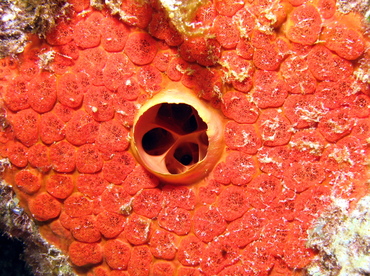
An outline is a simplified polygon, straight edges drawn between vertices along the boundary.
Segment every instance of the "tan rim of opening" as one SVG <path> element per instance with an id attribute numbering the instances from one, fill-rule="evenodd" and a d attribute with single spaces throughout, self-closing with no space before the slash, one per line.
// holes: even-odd
<path id="1" fill-rule="evenodd" d="M 219 159 L 222 153 L 224 147 L 223 138 L 223 127 L 222 118 L 217 111 L 195 96 L 193 92 L 183 86 L 176 84 L 176 86 L 169 87 L 155 96 L 142 106 L 137 115 L 133 127 L 133 133 L 132 146 L 133 152 L 138 161 L 151 172 L 163 180 L 175 184 L 190 184 L 205 177 Z"/>

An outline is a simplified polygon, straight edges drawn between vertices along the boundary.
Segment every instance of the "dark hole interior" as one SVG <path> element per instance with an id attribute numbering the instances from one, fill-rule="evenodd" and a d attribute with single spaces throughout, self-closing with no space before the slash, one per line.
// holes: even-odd
<path id="1" fill-rule="evenodd" d="M 163 123 L 167 125 L 172 130 L 176 132 L 186 134 L 194 132 L 198 129 L 198 121 L 197 119 L 198 115 L 196 111 L 189 105 L 185 104 L 173 104 L 163 103 L 160 107 L 157 114 L 158 123 Z"/>
<path id="2" fill-rule="evenodd" d="M 172 110 L 172 114 L 173 118 L 177 121 L 185 121 L 192 113 L 192 107 L 186 104 L 170 104 Z"/>
<path id="3" fill-rule="evenodd" d="M 152 112 L 147 119 L 158 126 L 153 128 L 144 134 L 142 138 L 142 146 L 147 155 L 158 156 L 164 155 L 165 167 L 171 174 L 175 174 L 182 173 L 201 160 L 206 156 L 208 146 L 207 125 L 198 114 L 198 112 L 191 106 L 187 104 L 176 104 L 162 103 L 155 112 Z"/>
<path id="4" fill-rule="evenodd" d="M 193 159 L 191 155 L 188 155 L 186 154 L 182 156 L 179 161 L 184 165 L 189 165 L 192 161 Z"/>
<path id="5" fill-rule="evenodd" d="M 197 130 L 198 126 L 197 121 L 194 115 L 192 115 L 189 119 L 184 122 L 183 129 L 186 133 L 190 133 L 196 130 Z"/>
<path id="6" fill-rule="evenodd" d="M 143 137 L 142 140 L 142 144 L 143 148 L 148 154 L 153 155 L 160 155 L 164 153 L 170 148 L 174 141 L 174 139 L 171 133 L 166 130 L 162 128 L 154 128 L 146 133 Z"/>
<path id="7" fill-rule="evenodd" d="M 196 163 L 199 159 L 199 148 L 197 144 L 193 143 L 183 143 L 177 147 L 174 153 L 174 155 L 175 159 L 179 161 L 182 164 L 186 166 L 189 165 Z"/>

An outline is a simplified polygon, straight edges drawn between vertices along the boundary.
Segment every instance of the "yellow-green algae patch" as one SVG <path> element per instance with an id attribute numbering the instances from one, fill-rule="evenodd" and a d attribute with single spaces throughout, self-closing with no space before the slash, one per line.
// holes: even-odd
<path id="1" fill-rule="evenodd" d="M 337 275 L 342 276 L 349 275 L 356 276 L 370 274 L 370 254 L 369 250 L 370 238 L 370 196 L 368 195 L 359 200 L 354 210 L 349 211 L 349 201 L 344 199 L 335 199 L 332 205 L 316 222 L 314 226 L 309 232 L 308 246 L 312 247 L 320 251 L 320 253 L 308 268 L 308 275 L 315 276 L 322 276 Z"/>

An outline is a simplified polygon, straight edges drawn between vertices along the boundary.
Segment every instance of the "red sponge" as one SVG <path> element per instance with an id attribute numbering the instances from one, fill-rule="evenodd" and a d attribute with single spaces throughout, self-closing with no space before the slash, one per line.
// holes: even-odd
<path id="1" fill-rule="evenodd" d="M 213 69 L 207 68 L 202 67 L 196 64 L 190 64 L 189 67 L 188 73 L 183 75 L 182 82 L 186 87 L 193 88 L 193 90 L 200 91 L 200 95 L 204 100 L 210 101 L 214 99 L 219 100 L 221 90 L 223 85 L 221 80 L 222 76 L 220 70 Z M 247 77 L 246 81 L 248 82 L 249 80 Z"/>
<path id="2" fill-rule="evenodd" d="M 243 186 L 250 182 L 256 172 L 256 166 L 254 161 L 251 156 L 242 152 L 236 151 L 231 151 L 227 156 L 225 162 L 222 162 L 217 165 L 214 171 L 214 176 L 216 181 L 222 184 L 226 185 L 230 183 L 230 182 L 235 185 Z"/>
<path id="3" fill-rule="evenodd" d="M 253 92 L 253 97 L 257 104 L 258 108 L 278 107 L 282 106 L 284 102 L 288 95 L 288 87 L 285 82 L 281 78 L 277 72 L 273 71 L 267 71 L 257 70 L 254 75 L 255 88 Z"/>
<path id="4" fill-rule="evenodd" d="M 247 92 L 253 87 L 252 81 L 252 77 L 254 73 L 255 69 L 252 62 L 244 59 L 238 55 L 236 51 L 233 50 L 229 51 L 223 51 L 221 59 L 219 62 L 223 67 L 224 74 L 227 81 L 232 82 L 233 86 L 237 89 L 244 88 L 239 91 Z"/>
<path id="5" fill-rule="evenodd" d="M 251 42 L 252 46 L 258 49 L 262 49 L 265 47 L 266 47 L 272 43 L 276 40 L 276 34 L 274 33 L 270 34 L 270 33 L 263 32 L 257 29 L 254 29 L 251 36 Z"/>
<path id="6" fill-rule="evenodd" d="M 166 71 L 169 63 L 172 59 L 172 58 L 176 56 L 176 53 L 172 50 L 165 50 L 157 53 L 156 57 L 154 58 L 153 63 L 156 68 L 162 72 Z"/>
<path id="7" fill-rule="evenodd" d="M 140 165 L 137 165 L 127 177 L 124 182 L 123 185 L 128 193 L 131 195 L 135 195 L 136 193 L 142 189 L 150 188 L 154 188 L 158 186 L 159 182 L 159 179 L 155 176 L 150 173 L 146 170 Z M 131 168 L 131 166 L 128 167 Z"/>
<path id="8" fill-rule="evenodd" d="M 362 165 L 363 165 L 365 161 L 365 157 L 364 152 L 366 152 L 366 146 L 363 145 L 359 139 L 352 136 L 347 136 L 342 139 L 335 144 L 328 146 L 323 153 L 322 160 L 325 165 L 326 171 L 331 173 L 331 176 L 335 178 L 338 173 L 343 173 L 346 180 L 346 173 L 350 173 L 354 177 L 364 178 L 365 176 L 362 171 L 363 169 Z M 342 180 L 338 179 L 334 181 L 339 184 Z"/>
<path id="9" fill-rule="evenodd" d="M 152 8 L 150 4 L 151 3 L 133 0 L 124 0 L 126 1 L 122 1 L 121 9 L 122 11 L 129 16 L 125 17 L 125 22 L 131 26 L 137 26 L 138 28 L 145 29 L 148 25 L 152 16 Z"/>
<path id="10" fill-rule="evenodd" d="M 17 76 L 12 80 L 6 88 L 4 98 L 5 103 L 8 108 L 12 111 L 17 111 L 29 108 L 28 96 L 29 82 L 25 80 L 23 76 Z"/>
<path id="11" fill-rule="evenodd" d="M 101 156 L 97 146 L 95 145 L 89 144 L 85 144 L 80 147 L 77 151 L 76 156 L 76 164 L 77 170 L 81 173 L 93 173 L 97 172 L 101 170 L 103 166 L 103 160 Z"/>
<path id="12" fill-rule="evenodd" d="M 299 161 L 297 162 L 306 161 L 318 161 L 322 155 L 327 143 L 317 129 L 305 129 L 293 134 L 290 143 L 291 151 L 292 157 L 291 155 L 292 160 Z"/>
<path id="13" fill-rule="evenodd" d="M 103 69 L 107 61 L 108 56 L 107 52 L 102 49 L 98 47 L 97 48 L 87 49 L 80 51 L 79 50 L 80 55 L 76 64 L 76 70 L 80 72 L 84 72 L 90 75 L 90 70 L 99 69 Z"/>
<path id="14" fill-rule="evenodd" d="M 283 178 L 283 173 L 287 168 L 290 162 L 291 152 L 289 146 L 278 146 L 276 147 L 263 147 L 258 151 L 257 156 L 259 164 L 260 169 L 264 172 L 270 174 L 279 178 Z"/>
<path id="15" fill-rule="evenodd" d="M 222 0 L 216 0 L 215 3 L 215 7 L 218 12 L 223 15 L 230 16 L 232 16 L 239 10 L 244 6 L 244 1 Z"/>
<path id="16" fill-rule="evenodd" d="M 30 147 L 28 151 L 28 160 L 31 166 L 35 167 L 36 168 L 45 173 L 51 168 L 51 163 L 49 157 L 49 148 L 44 145 L 39 143 Z"/>
<path id="17" fill-rule="evenodd" d="M 285 248 L 284 248 L 288 238 L 289 233 L 288 230 L 288 226 L 285 220 L 279 217 L 271 217 L 264 226 L 263 232 L 262 233 L 262 237 L 265 242 L 265 247 L 268 253 L 273 256 L 283 256 L 285 252 L 284 253 Z"/>
<path id="18" fill-rule="evenodd" d="M 39 193 L 36 197 L 32 198 L 29 202 L 29 207 L 30 211 L 35 219 L 39 221 L 46 221 L 58 217 L 61 211 L 61 205 L 59 201 L 58 201 L 53 197 L 47 193 L 43 192 L 44 193 Z"/>
<path id="19" fill-rule="evenodd" d="M 185 72 L 186 74 L 189 64 L 181 58 L 171 58 L 173 59 L 169 62 L 168 67 L 166 71 L 167 76 L 173 81 L 177 81 L 181 80 L 182 77 Z"/>
<path id="20" fill-rule="evenodd" d="M 103 175 L 106 180 L 112 183 L 119 185 L 123 183 L 127 176 L 131 173 L 134 168 L 136 163 L 135 160 L 131 154 L 127 152 L 124 152 L 120 153 L 116 153 L 110 161 L 105 162 L 104 166 L 103 167 Z M 134 186 L 137 183 L 133 183 Z"/>
<path id="21" fill-rule="evenodd" d="M 76 163 L 75 156 L 75 149 L 71 144 L 66 141 L 61 141 L 50 146 L 50 149 L 49 154 L 51 163 L 54 170 L 58 172 L 64 172 L 62 173 L 70 172 L 74 171 Z"/>
<path id="22" fill-rule="evenodd" d="M 150 269 L 152 265 L 153 259 L 152 255 L 151 255 L 149 247 L 146 245 L 142 245 L 144 246 L 137 246 L 133 247 L 131 254 L 131 257 L 128 264 L 128 268 L 127 270 L 130 275 L 149 275 L 150 273 Z"/>
<path id="23" fill-rule="evenodd" d="M 127 193 L 123 187 L 121 186 L 114 185 L 113 187 L 108 187 L 104 192 L 101 197 L 101 202 L 104 209 L 108 211 L 127 216 L 132 213 L 132 200 L 131 196 Z"/>
<path id="24" fill-rule="evenodd" d="M 248 210 L 249 206 L 249 202 L 247 198 L 247 194 L 244 188 L 236 186 L 231 185 L 224 190 L 220 194 L 217 202 L 217 206 L 219 211 L 226 221 L 232 221 L 240 217 Z"/>
<path id="25" fill-rule="evenodd" d="M 201 65 L 206 66 L 211 66 L 215 65 L 220 57 L 221 53 L 221 46 L 219 42 L 215 39 L 211 38 L 196 37 L 186 40 L 180 47 L 180 51 L 181 57 L 185 60 L 190 62 L 195 61 Z M 189 56 L 190 58 L 185 57 Z"/>
<path id="26" fill-rule="evenodd" d="M 326 185 L 316 185 L 318 186 L 313 186 L 298 195 L 295 201 L 295 208 L 297 220 L 303 221 L 304 225 L 303 226 L 307 227 L 311 225 L 312 219 L 318 216 L 323 211 L 326 206 L 331 203 L 331 189 Z M 304 229 L 304 227 L 300 227 L 300 229 Z"/>
<path id="27" fill-rule="evenodd" d="M 318 39 L 320 34 L 322 21 L 319 13 L 315 7 L 311 5 L 307 4 L 295 8 L 288 18 L 287 36 L 291 41 L 305 45 L 311 45 L 315 43 Z"/>
<path id="28" fill-rule="evenodd" d="M 193 210 L 195 206 L 196 202 L 196 196 L 193 189 L 187 187 L 181 186 L 175 186 L 167 185 L 161 190 L 163 191 L 164 201 L 165 206 L 170 207 L 176 207 L 183 208 L 187 210 Z"/>
<path id="29" fill-rule="evenodd" d="M 44 73 L 39 76 L 31 81 L 30 83 L 28 97 L 28 101 L 30 105 L 36 112 L 40 113 L 44 113 L 49 111 L 53 108 L 55 104 L 57 99 L 56 86 L 56 77 L 52 74 Z"/>
<path id="30" fill-rule="evenodd" d="M 222 111 L 226 117 L 234 120 L 239 123 L 254 123 L 257 119 L 259 114 L 257 106 L 247 98 L 245 94 L 235 91 L 229 91 L 223 95 L 223 99 L 221 107 Z"/>
<path id="31" fill-rule="evenodd" d="M 155 93 L 159 92 L 162 88 L 161 86 L 162 82 L 162 75 L 160 71 L 155 67 L 151 65 L 145 65 L 140 68 L 137 73 L 137 79 L 139 83 L 143 88 L 146 91 L 150 93 Z"/>
<path id="32" fill-rule="evenodd" d="M 261 147 L 262 143 L 260 135 L 256 131 L 254 125 L 244 124 L 239 124 L 233 121 L 229 121 L 225 127 L 225 143 L 227 147 L 233 150 L 238 150 L 245 153 L 253 155 L 257 153 L 257 150 Z"/>
<path id="33" fill-rule="evenodd" d="M 243 266 L 238 264 L 237 264 L 226 267 L 217 275 L 223 276 L 234 275 L 244 275 L 245 271 Z"/>
<path id="34" fill-rule="evenodd" d="M 194 20 L 197 24 L 201 24 L 201 27 L 206 27 L 204 28 L 210 27 L 213 23 L 214 20 L 217 15 L 217 12 L 215 6 L 210 2 L 205 2 L 205 4 L 200 5 L 197 10 L 195 16 L 195 20 Z"/>
<path id="35" fill-rule="evenodd" d="M 236 245 L 232 243 L 230 236 L 221 236 L 209 243 L 203 255 L 202 260 L 200 264 L 200 269 L 207 275 L 218 275 L 221 270 L 225 267 L 229 266 L 236 263 L 240 257 L 239 253 L 239 249 Z"/>
<path id="36" fill-rule="evenodd" d="M 83 12 L 81 11 L 86 10 L 90 7 L 89 6 L 90 1 L 88 0 L 70 0 L 70 2 L 69 2 L 72 6 L 73 10 L 77 12 Z"/>
<path id="37" fill-rule="evenodd" d="M 99 47 L 87 49 L 80 51 L 80 56 L 77 61 L 75 66 L 72 68 L 77 72 L 84 73 L 89 77 L 84 79 L 87 80 L 89 84 L 93 84 L 99 86 L 104 85 L 103 74 L 102 68 L 103 69 L 107 61 L 107 52 Z"/>
<path id="38" fill-rule="evenodd" d="M 336 1 L 334 0 L 318 0 L 317 2 L 317 6 L 319 11 L 321 15 L 324 19 L 328 19 L 332 17 L 335 14 L 336 10 Z"/>
<path id="39" fill-rule="evenodd" d="M 105 260 L 110 268 L 112 269 L 123 270 L 127 269 L 128 264 L 131 254 L 131 249 L 129 245 L 117 239 L 113 239 L 115 240 L 109 240 L 105 243 L 104 248 L 104 256 Z"/>
<path id="40" fill-rule="evenodd" d="M 227 224 L 223 217 L 218 210 L 218 209 L 212 206 L 203 206 L 195 210 L 193 218 L 193 227 L 195 235 L 202 241 L 207 243 L 211 241 L 216 237 L 223 233 L 227 226 Z"/>
<path id="41" fill-rule="evenodd" d="M 90 215 L 91 216 L 84 216 L 72 219 L 70 231 L 75 239 L 82 242 L 86 242 L 91 243 L 99 241 L 101 239 L 101 235 L 99 231 L 96 226 L 96 221 L 94 216 Z"/>
<path id="42" fill-rule="evenodd" d="M 200 203 L 205 205 L 206 204 L 211 204 L 215 202 L 218 194 L 220 193 L 221 185 L 221 184 L 214 180 L 212 180 L 205 186 L 203 186 L 199 188 L 199 193 Z M 229 182 L 231 181 L 229 180 L 228 180 Z"/>
<path id="43" fill-rule="evenodd" d="M 318 129 L 323 136 L 324 136 L 326 140 L 333 143 L 337 141 L 350 133 L 355 123 L 354 117 L 353 119 L 348 108 L 343 108 L 330 111 L 321 119 L 318 125 Z"/>
<path id="44" fill-rule="evenodd" d="M 159 262 L 154 263 L 152 270 L 152 275 L 155 276 L 170 276 L 174 275 L 175 269 L 174 265 L 170 262 L 159 261 Z"/>
<path id="45" fill-rule="evenodd" d="M 283 54 L 279 52 L 277 45 L 273 44 L 269 44 L 264 47 L 260 49 L 255 49 L 253 56 L 253 61 L 256 67 L 263 70 L 277 70 L 279 67 L 283 59 Z"/>
<path id="46" fill-rule="evenodd" d="M 103 78 L 104 84 L 109 90 L 116 91 L 122 84 L 126 82 L 129 77 L 133 75 L 135 71 L 135 67 L 126 55 L 122 53 L 113 53 L 108 56 L 107 63 L 103 70 Z"/>
<path id="47" fill-rule="evenodd" d="M 354 30 L 349 28 L 345 25 L 340 23 L 334 22 L 326 25 L 322 33 L 320 39 L 324 40 L 324 45 L 331 50 L 337 53 L 341 57 L 348 60 L 354 60 L 360 57 L 363 53 L 365 49 L 365 44 L 363 36 L 358 32 Z"/>
<path id="48" fill-rule="evenodd" d="M 39 114 L 34 111 L 35 110 L 30 109 L 26 109 L 20 111 L 14 115 L 13 122 L 13 126 L 16 138 L 24 144 L 25 146 L 30 147 L 38 141 L 39 129 Z"/>
<path id="49" fill-rule="evenodd" d="M 76 146 L 79 146 L 87 143 L 91 143 L 95 142 L 98 131 L 99 124 L 93 119 L 93 117 L 88 114 L 83 110 L 80 109 L 74 113 L 71 119 L 66 126 L 66 137 L 67 141 Z"/>
<path id="50" fill-rule="evenodd" d="M 138 65 L 143 65 L 148 64 L 152 62 L 157 52 L 157 47 L 156 42 L 148 33 L 142 32 L 134 32 L 129 35 L 127 40 L 126 45 L 124 50 L 125 52 L 132 62 Z"/>
<path id="51" fill-rule="evenodd" d="M 135 245 L 139 245 L 147 243 L 149 241 L 150 237 L 151 228 L 152 222 L 150 219 L 140 216 L 136 214 L 131 214 L 128 219 L 127 223 L 124 230 L 126 239 L 132 244 Z"/>
<path id="52" fill-rule="evenodd" d="M 99 230 L 104 237 L 110 239 L 108 238 L 113 238 L 117 236 L 123 231 L 126 224 L 126 217 L 120 214 L 115 213 L 111 212 L 103 211 L 98 214 L 96 222 L 96 225 Z"/>
<path id="53" fill-rule="evenodd" d="M 180 263 L 185 266 L 195 266 L 199 265 L 202 259 L 203 254 L 205 250 L 205 243 L 204 243 L 194 235 L 187 235 L 182 239 L 178 249 L 178 253 L 177 256 Z"/>
<path id="54" fill-rule="evenodd" d="M 360 93 L 359 93 L 353 96 L 353 102 L 350 102 L 351 110 L 351 112 L 355 117 L 360 118 L 365 118 L 369 117 L 370 113 L 370 97 L 364 94 Z"/>
<path id="55" fill-rule="evenodd" d="M 75 42 L 73 41 L 70 42 L 57 48 L 58 50 L 59 48 L 59 53 L 69 59 L 77 60 L 79 56 L 79 50 Z"/>
<path id="56" fill-rule="evenodd" d="M 124 126 L 118 122 L 114 120 L 110 120 L 101 124 L 100 125 L 97 138 L 97 146 L 99 150 L 103 153 L 110 155 L 115 152 L 122 151 L 126 150 L 129 144 L 128 132 Z"/>
<path id="57" fill-rule="evenodd" d="M 277 146 L 284 145 L 288 143 L 292 134 L 291 124 L 289 120 L 283 115 L 274 109 L 269 109 L 264 112 L 260 117 L 258 123 L 264 146 Z"/>
<path id="58" fill-rule="evenodd" d="M 65 125 L 63 121 L 59 118 L 53 112 L 49 112 L 41 115 L 40 126 L 40 137 L 42 141 L 46 144 L 51 144 L 59 141 L 65 138 Z"/>
<path id="59" fill-rule="evenodd" d="M 25 147 L 22 143 L 9 141 L 6 146 L 7 148 L 7 154 L 9 159 L 12 164 L 18 167 L 24 167 L 28 164 L 27 153 L 27 147 Z"/>
<path id="60" fill-rule="evenodd" d="M 40 69 L 38 65 L 35 61 L 31 60 L 26 60 L 25 62 L 21 63 L 19 69 L 20 73 L 22 76 L 26 81 L 29 81 L 33 79 L 39 75 Z"/>
<path id="61" fill-rule="evenodd" d="M 70 66 L 73 66 L 75 62 L 74 61 L 72 58 L 65 56 L 65 55 L 58 52 L 56 52 L 52 61 L 50 64 L 50 71 L 51 71 L 55 74 L 59 75 L 63 75 L 64 74 L 69 70 Z"/>
<path id="62" fill-rule="evenodd" d="M 290 95 L 284 104 L 284 108 L 286 116 L 291 122 L 294 122 L 293 126 L 300 129 L 315 126 L 328 111 L 328 109 L 323 106 L 321 101 L 317 99 L 314 95 Z"/>
<path id="63" fill-rule="evenodd" d="M 306 59 L 299 56 L 295 56 L 293 57 L 289 57 L 282 63 L 280 68 L 280 72 L 284 79 L 287 85 L 287 88 L 290 93 L 297 94 L 311 94 L 315 92 L 316 84 L 316 80 L 311 72 L 308 68 L 308 65 Z"/>
<path id="64" fill-rule="evenodd" d="M 225 163 L 227 167 L 227 172 L 230 178 L 232 184 L 240 186 L 243 186 L 250 182 L 256 172 L 256 166 L 255 162 L 251 156 L 247 154 L 240 152 L 234 151 L 229 153 L 226 159 Z"/>
<path id="65" fill-rule="evenodd" d="M 115 101 L 116 117 L 119 122 L 126 128 L 131 128 L 133 125 L 135 117 L 136 114 L 139 106 L 138 106 L 137 102 L 131 101 L 122 101 L 124 102 Z M 143 97 L 146 97 L 147 95 L 142 94 Z M 141 99 L 137 100 L 140 101 L 140 100 Z"/>
<path id="66" fill-rule="evenodd" d="M 150 34 L 159 39 L 164 40 L 165 44 L 169 46 L 176 46 L 180 45 L 183 41 L 183 39 L 181 35 L 173 25 L 167 15 L 165 11 L 161 9 L 161 10 L 154 12 L 153 15 L 152 19 L 149 26 L 149 30 Z"/>
<path id="67" fill-rule="evenodd" d="M 246 273 L 253 275 L 254 271 L 258 271 L 262 275 L 268 275 L 269 272 L 274 265 L 275 259 L 266 249 L 266 243 L 262 241 L 255 241 L 247 245 L 243 251 L 241 255 L 241 262 L 244 268 Z"/>
<path id="68" fill-rule="evenodd" d="M 54 107 L 53 111 L 63 122 L 67 122 L 71 119 L 74 112 L 74 110 L 66 106 L 59 103 L 57 103 Z"/>
<path id="69" fill-rule="evenodd" d="M 68 253 L 71 259 L 72 263 L 78 266 L 82 266 L 101 263 L 100 262 L 103 260 L 103 256 L 101 247 L 99 243 L 84 243 L 76 241 L 73 241 L 69 247 Z"/>
<path id="70" fill-rule="evenodd" d="M 215 19 L 213 23 L 213 32 L 215 33 L 217 41 L 221 44 L 221 46 L 227 49 L 235 48 L 238 43 L 240 39 L 240 34 L 239 30 L 234 22 L 231 17 L 220 15 L 218 15 Z"/>
<path id="71" fill-rule="evenodd" d="M 115 102 L 123 102 L 127 100 L 131 101 L 136 100 L 142 91 L 136 79 L 132 77 L 131 77 L 122 82 L 117 89 L 117 93 L 115 96 Z"/>
<path id="72" fill-rule="evenodd" d="M 106 88 L 101 86 L 96 86 L 90 85 L 87 90 L 84 100 L 84 106 L 87 112 L 98 122 L 111 120 L 114 116 L 113 99 L 112 93 Z"/>
<path id="73" fill-rule="evenodd" d="M 55 174 L 50 176 L 47 180 L 45 185 L 47 192 L 56 198 L 61 199 L 65 199 L 72 194 L 72 193 L 74 189 L 74 184 L 71 176 L 67 175 L 59 174 Z"/>
<path id="74" fill-rule="evenodd" d="M 262 211 L 257 209 L 250 209 L 240 218 L 234 221 L 230 222 L 227 228 L 226 233 L 230 238 L 231 242 L 240 248 L 242 248 L 253 241 L 259 239 L 262 230 L 265 223 L 265 219 L 263 217 Z"/>
<path id="75" fill-rule="evenodd" d="M 58 20 L 57 25 L 52 30 L 47 33 L 46 37 L 46 41 L 51 45 L 62 45 L 66 44 L 72 40 L 73 38 L 73 30 L 71 25 L 69 22 Z"/>
<path id="76" fill-rule="evenodd" d="M 75 192 L 64 201 L 64 206 L 66 214 L 72 217 L 72 218 L 79 217 L 88 216 L 86 215 L 91 215 L 93 210 L 93 204 L 91 200 L 81 194 L 82 193 Z"/>
<path id="77" fill-rule="evenodd" d="M 297 162 L 291 163 L 289 167 L 285 172 L 284 180 L 285 184 L 288 188 L 293 190 L 299 193 L 307 189 L 312 186 L 317 186 L 322 183 L 325 179 L 325 172 L 321 163 L 319 162 L 311 162 L 313 161 L 303 162 L 299 161 Z"/>
<path id="78" fill-rule="evenodd" d="M 317 87 L 315 94 L 318 100 L 327 108 L 332 109 L 336 109 L 342 106 L 353 92 L 353 79 L 349 78 L 333 82 L 320 82 Z"/>
<path id="79" fill-rule="evenodd" d="M 102 19 L 102 25 L 104 26 L 104 30 L 102 33 L 102 45 L 105 50 L 109 52 L 119 52 L 123 50 L 129 33 L 129 28 L 123 23 L 115 18 L 109 17 Z"/>
<path id="80" fill-rule="evenodd" d="M 249 37 L 256 24 L 255 22 L 256 18 L 255 17 L 249 10 L 244 8 L 245 9 L 240 9 L 232 18 L 233 20 L 236 24 L 240 32 L 240 38 L 241 36 L 240 42 L 244 41 L 245 42 L 250 39 L 246 39 Z M 221 2 L 225 3 L 224 1 Z"/>
<path id="81" fill-rule="evenodd" d="M 143 189 L 134 197 L 133 204 L 132 204 L 134 212 L 138 214 L 146 217 L 152 219 L 156 217 L 161 209 L 162 209 L 162 204 L 163 198 L 161 190 L 157 189 Z"/>
<path id="82" fill-rule="evenodd" d="M 236 49 L 236 53 L 240 56 L 245 59 L 250 60 L 253 58 L 254 50 L 254 49 L 248 39 L 242 38 L 237 45 Z"/>
<path id="83" fill-rule="evenodd" d="M 86 90 L 82 83 L 82 76 L 78 74 L 72 73 L 66 73 L 61 76 L 58 81 L 57 92 L 58 99 L 60 103 L 66 106 L 73 108 L 79 107 L 81 104 Z"/>
<path id="84" fill-rule="evenodd" d="M 185 235 L 189 233 L 191 229 L 191 216 L 190 212 L 184 209 L 180 208 L 174 208 L 169 207 L 162 209 L 158 217 L 158 222 L 161 227 L 178 235 Z"/>
<path id="85" fill-rule="evenodd" d="M 154 257 L 161 259 L 171 260 L 175 258 L 177 250 L 177 248 L 175 244 L 175 235 L 171 233 L 164 230 L 159 230 L 159 229 L 155 231 L 154 232 L 150 240 L 150 245 L 151 253 L 152 253 Z"/>
<path id="86" fill-rule="evenodd" d="M 77 181 L 76 186 L 78 190 L 78 191 L 91 198 L 95 198 L 101 195 L 102 194 L 109 183 L 104 179 L 100 173 L 98 174 L 81 174 L 77 177 Z"/>
<path id="87" fill-rule="evenodd" d="M 73 38 L 77 45 L 82 48 L 91 48 L 96 47 L 100 44 L 101 38 L 101 27 L 103 16 L 100 12 L 92 12 L 86 20 L 82 20 L 78 22 L 74 28 L 74 34 Z"/>
<path id="88" fill-rule="evenodd" d="M 23 192 L 30 195 L 36 193 L 41 187 L 41 180 L 39 176 L 32 172 L 27 170 L 22 170 L 17 173 L 15 177 L 15 182 L 18 189 L 19 189 Z"/>
<path id="89" fill-rule="evenodd" d="M 325 80 L 336 81 L 340 79 L 345 79 L 351 76 L 353 71 L 352 64 L 348 61 L 339 57 L 331 52 L 328 48 L 320 44 L 318 44 L 312 48 L 307 57 L 308 65 L 310 70 L 316 79 L 321 80 Z"/>

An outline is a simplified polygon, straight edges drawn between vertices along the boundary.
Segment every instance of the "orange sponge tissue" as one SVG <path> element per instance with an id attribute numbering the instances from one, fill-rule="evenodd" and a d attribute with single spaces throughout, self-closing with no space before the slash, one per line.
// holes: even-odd
<path id="1" fill-rule="evenodd" d="M 355 1 L 351 11 L 340 1 L 331 0 L 231 1 L 190 1 L 179 6 L 169 1 L 126 0 L 119 4 L 109 1 L 100 5 L 86 1 L 70 1 L 63 16 L 59 16 L 55 25 L 42 39 L 30 34 L 25 51 L 0 59 L 0 154 L 3 168 L 1 189 L 9 185 L 15 193 L 12 203 L 0 205 L 19 219 L 28 216 L 35 225 L 30 231 L 30 239 L 40 234 L 52 248 L 58 248 L 76 275 L 183 275 L 313 275 L 312 260 L 324 276 L 331 264 L 315 234 L 315 226 L 331 219 L 328 214 L 340 201 L 351 211 L 367 193 L 370 126 L 370 52 L 369 27 L 361 1 Z M 47 275 L 62 275 L 66 266 L 51 265 L 33 268 Z M 11 221 L 4 218 L 1 225 L 10 225 Z M 334 223 L 343 224 L 336 216 Z M 355 262 L 351 271 L 357 270 Z"/>

